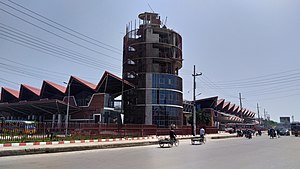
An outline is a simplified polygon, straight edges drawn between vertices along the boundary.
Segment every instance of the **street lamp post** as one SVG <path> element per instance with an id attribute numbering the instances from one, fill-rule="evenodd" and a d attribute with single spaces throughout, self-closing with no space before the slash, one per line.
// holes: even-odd
<path id="1" fill-rule="evenodd" d="M 68 129 L 69 115 L 70 100 L 70 84 L 69 84 L 65 82 L 64 83 L 64 84 L 68 84 L 67 89 L 68 87 L 68 96 L 67 109 L 65 121 L 65 137 L 67 137 L 68 133 Z"/>
<path id="2" fill-rule="evenodd" d="M 199 76 L 203 74 L 201 73 L 196 73 L 195 66 L 194 64 L 194 73 L 192 74 L 193 78 L 193 136 L 197 135 L 196 134 L 196 108 L 195 103 L 196 97 L 195 93 L 196 85 L 196 76 Z"/>

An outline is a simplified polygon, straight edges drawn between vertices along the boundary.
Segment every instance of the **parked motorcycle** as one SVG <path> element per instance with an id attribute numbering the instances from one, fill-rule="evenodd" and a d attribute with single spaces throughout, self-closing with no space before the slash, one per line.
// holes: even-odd
<path id="1" fill-rule="evenodd" d="M 239 130 L 237 132 L 237 137 L 243 137 L 243 132 Z"/>

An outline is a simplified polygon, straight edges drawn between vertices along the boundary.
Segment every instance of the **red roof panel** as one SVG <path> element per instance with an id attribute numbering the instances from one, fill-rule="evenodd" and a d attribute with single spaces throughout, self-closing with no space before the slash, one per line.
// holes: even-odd
<path id="1" fill-rule="evenodd" d="M 224 102 L 222 109 L 223 108 L 224 110 L 225 107 L 230 105 L 230 102 Z"/>
<path id="2" fill-rule="evenodd" d="M 217 101 L 217 106 L 221 105 L 219 104 L 224 104 L 225 99 L 224 101 L 224 99 L 220 99 L 218 100 Z"/>
<path id="3" fill-rule="evenodd" d="M 228 110 L 233 109 L 235 106 L 235 104 L 230 104 Z"/>
<path id="4" fill-rule="evenodd" d="M 86 86 L 94 90 L 96 89 L 97 85 L 94 84 L 85 80 L 79 78 L 74 76 L 72 76 L 70 77 L 75 79 Z"/>
<path id="5" fill-rule="evenodd" d="M 97 89 L 102 85 L 100 84 L 104 83 L 104 81 L 107 76 L 110 76 L 115 77 L 113 78 L 120 80 L 118 81 L 122 81 L 126 84 L 132 87 L 134 87 L 134 85 L 127 81 L 111 73 L 107 71 L 105 71 L 100 80 L 96 88 Z"/>
<path id="6" fill-rule="evenodd" d="M 12 89 L 4 87 L 3 86 L 3 90 L 5 90 L 14 96 L 14 97 L 19 98 L 19 91 Z"/>
<path id="7" fill-rule="evenodd" d="M 25 84 L 21 84 L 21 85 L 29 90 L 38 96 L 40 95 L 40 91 L 42 91 L 38 88 L 33 87 Z"/>
<path id="8" fill-rule="evenodd" d="M 235 105 L 234 110 L 233 108 L 233 112 L 237 113 L 236 112 L 238 111 L 239 107 L 239 106 Z"/>
<path id="9" fill-rule="evenodd" d="M 67 88 L 63 86 L 49 81 L 43 81 L 46 83 L 50 85 L 58 90 L 63 93 L 65 93 L 66 89 Z"/>

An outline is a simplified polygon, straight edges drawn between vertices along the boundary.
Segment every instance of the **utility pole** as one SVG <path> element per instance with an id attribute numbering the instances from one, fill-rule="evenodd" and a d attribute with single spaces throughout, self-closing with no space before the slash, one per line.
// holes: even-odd
<path id="1" fill-rule="evenodd" d="M 259 107 L 257 102 L 257 108 L 258 116 L 259 124 L 261 124 L 260 116 L 259 111 Z"/>
<path id="2" fill-rule="evenodd" d="M 242 110 L 242 99 L 244 98 L 241 97 L 241 93 L 239 93 L 240 107 Z M 241 118 L 243 118 L 243 113 L 241 113 Z"/>
<path id="3" fill-rule="evenodd" d="M 201 73 L 196 73 L 196 69 L 194 64 L 194 73 L 192 74 L 193 78 L 193 136 L 197 135 L 196 134 L 196 107 L 195 102 L 196 98 L 195 94 L 196 86 L 196 76 L 199 76 L 203 74 Z"/>
<path id="4" fill-rule="evenodd" d="M 65 123 L 65 137 L 69 136 L 68 135 L 68 128 L 69 118 L 70 104 L 70 89 L 71 85 L 70 87 L 71 83 L 69 82 L 70 83 L 65 82 L 63 83 L 67 84 L 68 92 L 68 96 L 67 109 Z"/>

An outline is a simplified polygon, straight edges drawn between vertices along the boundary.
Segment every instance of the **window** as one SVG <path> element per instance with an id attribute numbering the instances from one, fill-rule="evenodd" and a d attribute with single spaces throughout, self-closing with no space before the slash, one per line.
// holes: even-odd
<path id="1" fill-rule="evenodd" d="M 130 46 L 128 47 L 128 51 L 134 51 L 132 52 L 136 51 L 135 48 L 134 48 Z"/>
<path id="2" fill-rule="evenodd" d="M 127 64 L 131 65 L 135 65 L 135 62 L 133 60 L 129 59 L 127 60 Z"/>
<path id="3" fill-rule="evenodd" d="M 160 84 L 164 84 L 165 83 L 165 79 L 164 78 L 160 78 L 159 80 Z"/>
<path id="4" fill-rule="evenodd" d="M 135 78 L 135 76 L 131 73 L 127 73 L 127 77 L 131 79 Z"/>

